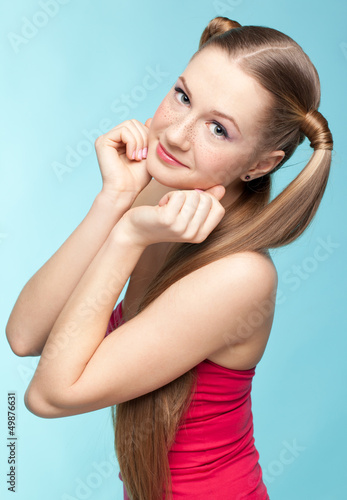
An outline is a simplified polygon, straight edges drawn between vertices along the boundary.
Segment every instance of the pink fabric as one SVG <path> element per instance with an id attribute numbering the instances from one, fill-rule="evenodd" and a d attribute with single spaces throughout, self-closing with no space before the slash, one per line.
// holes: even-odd
<path id="1" fill-rule="evenodd" d="M 183 417 L 173 445 L 168 455 L 172 479 L 173 499 L 200 500 L 206 498 L 217 500 L 231 499 L 236 500 L 270 500 L 262 477 L 262 471 L 258 460 L 260 455 L 254 445 L 253 429 L 253 418 L 251 406 L 251 390 L 255 367 L 249 370 L 235 370 L 223 367 L 207 359 L 197 365 L 198 380 L 191 404 Z M 121 301 L 112 313 L 106 334 L 110 333 L 124 322 L 122 315 L 122 303 Z M 130 500 L 124 486 L 124 500 Z M 121 472 L 118 477 L 122 479 Z"/>
<path id="2" fill-rule="evenodd" d="M 105 337 L 111 333 L 113 331 L 119 326 L 124 323 L 124 322 L 122 314 L 122 300 L 113 311 L 110 318 Z"/>

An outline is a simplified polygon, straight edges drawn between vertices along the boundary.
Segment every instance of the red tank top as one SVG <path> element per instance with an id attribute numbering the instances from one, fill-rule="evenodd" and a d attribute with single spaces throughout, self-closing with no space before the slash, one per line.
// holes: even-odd
<path id="1" fill-rule="evenodd" d="M 168 454 L 172 480 L 173 499 L 179 498 L 193 500 L 200 500 L 210 498 L 214 500 L 270 500 L 262 477 L 262 470 L 258 462 L 259 454 L 254 445 L 253 428 L 253 418 L 251 406 L 251 390 L 255 367 L 248 370 L 237 370 L 226 368 L 207 359 L 197 365 L 197 383 L 191 403 L 183 417 L 173 445 Z M 106 335 L 125 322 L 122 316 L 122 302 L 120 302 L 111 315 Z M 129 499 L 124 486 L 124 500 Z"/>

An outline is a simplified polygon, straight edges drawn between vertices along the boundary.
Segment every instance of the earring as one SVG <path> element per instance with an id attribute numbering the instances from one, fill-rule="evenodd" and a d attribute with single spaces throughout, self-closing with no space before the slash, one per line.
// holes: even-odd
<path id="1" fill-rule="evenodd" d="M 249 174 L 248 176 L 247 174 L 245 177 L 246 180 L 249 180 L 250 178 Z"/>

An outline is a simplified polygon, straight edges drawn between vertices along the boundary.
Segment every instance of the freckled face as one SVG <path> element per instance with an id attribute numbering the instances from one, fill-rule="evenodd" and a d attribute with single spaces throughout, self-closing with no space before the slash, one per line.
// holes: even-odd
<path id="1" fill-rule="evenodd" d="M 147 170 L 160 184 L 179 189 L 191 189 L 196 188 L 207 189 L 220 183 L 226 187 L 233 183 L 240 186 L 240 177 L 249 167 L 251 158 L 259 139 L 259 124 L 269 101 L 268 93 L 251 77 L 244 73 L 236 63 L 232 62 L 228 56 L 218 48 L 208 47 L 192 59 L 182 74 L 185 84 L 180 77 L 159 106 L 152 120 L 148 137 Z M 169 153 L 189 168 L 171 165 L 162 160 L 156 151 L 159 142 Z M 221 112 L 233 118 L 233 122 L 217 113 Z"/>

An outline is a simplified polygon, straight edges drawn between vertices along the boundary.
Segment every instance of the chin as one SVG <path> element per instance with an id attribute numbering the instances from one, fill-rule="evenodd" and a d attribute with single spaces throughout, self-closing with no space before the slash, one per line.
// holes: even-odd
<path id="1" fill-rule="evenodd" d="M 161 184 L 168 187 L 175 189 L 195 189 L 191 182 L 179 178 L 179 174 L 177 170 L 171 169 L 169 165 L 168 168 L 155 158 L 153 160 L 148 152 L 146 163 L 146 168 L 151 177 Z"/>

